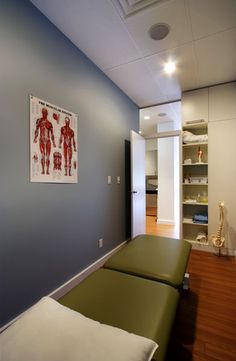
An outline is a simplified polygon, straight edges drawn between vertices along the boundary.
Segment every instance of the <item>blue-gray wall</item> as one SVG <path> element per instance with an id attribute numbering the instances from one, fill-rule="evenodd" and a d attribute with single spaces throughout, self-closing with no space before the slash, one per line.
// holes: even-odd
<path id="1" fill-rule="evenodd" d="M 41 297 L 54 289 L 120 243 L 125 240 L 124 151 L 124 140 L 129 138 L 129 129 L 138 129 L 138 108 L 82 53 L 49 22 L 28 0 L 1 0 L 0 9 L 0 240 L 0 325 L 4 324 Z M 29 93 L 79 114 L 78 140 L 79 160 L 79 180 L 77 185 L 29 183 Z M 121 177 L 121 186 L 114 183 L 109 187 L 106 183 L 108 175 Z M 98 249 L 97 240 L 102 237 L 105 244 L 102 249 Z"/>

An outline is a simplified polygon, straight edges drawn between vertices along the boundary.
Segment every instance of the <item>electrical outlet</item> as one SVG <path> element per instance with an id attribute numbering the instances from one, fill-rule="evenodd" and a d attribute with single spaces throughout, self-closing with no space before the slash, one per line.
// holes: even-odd
<path id="1" fill-rule="evenodd" d="M 117 184 L 120 184 L 121 181 L 120 176 L 117 176 Z"/>
<path id="2" fill-rule="evenodd" d="M 98 248 L 102 248 L 103 246 L 103 238 L 100 238 L 98 241 Z"/>

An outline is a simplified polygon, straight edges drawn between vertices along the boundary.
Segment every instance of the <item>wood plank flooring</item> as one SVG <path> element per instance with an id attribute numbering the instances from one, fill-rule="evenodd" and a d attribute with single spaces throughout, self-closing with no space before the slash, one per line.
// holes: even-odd
<path id="1" fill-rule="evenodd" d="M 213 254 L 205 252 L 193 250 L 190 257 L 188 271 L 190 274 L 190 291 L 182 293 L 174 327 L 169 347 L 166 361 L 236 361 L 236 259 L 233 257 L 219 257 Z M 146 233 L 160 236 L 178 238 L 178 229 L 170 225 L 158 225 L 153 216 L 146 216 Z"/>
<path id="2" fill-rule="evenodd" d="M 236 361 L 236 260 L 232 257 L 220 257 L 206 252 L 196 251 L 192 251 L 190 258 L 188 269 L 190 276 L 190 290 L 182 294 L 168 351 L 167 361 Z"/>
<path id="3" fill-rule="evenodd" d="M 161 224 L 157 224 L 155 216 L 146 216 L 146 234 L 150 234 L 155 235 L 166 237 L 178 238 L 178 230 L 177 226 L 171 225 Z"/>
<path id="4" fill-rule="evenodd" d="M 153 216 L 157 217 L 157 207 L 146 207 L 146 215 L 149 216 Z"/>

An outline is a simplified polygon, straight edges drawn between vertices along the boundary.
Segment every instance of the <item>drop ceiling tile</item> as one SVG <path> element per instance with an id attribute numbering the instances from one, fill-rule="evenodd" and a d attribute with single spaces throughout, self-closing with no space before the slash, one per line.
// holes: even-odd
<path id="1" fill-rule="evenodd" d="M 194 39 L 199 39 L 215 33 L 217 32 L 226 30 L 236 26 L 236 1 L 234 0 L 187 0 L 187 4 L 191 20 Z"/>
<path id="2" fill-rule="evenodd" d="M 143 107 L 148 107 L 158 104 L 160 104 L 168 102 L 170 100 L 166 97 L 168 96 L 161 96 L 157 98 L 150 97 L 152 98 L 142 99 L 140 99 L 140 105 L 138 106 Z"/>
<path id="3" fill-rule="evenodd" d="M 69 5 L 67 1 L 61 0 L 32 0 L 32 2 L 43 13 L 77 46 L 96 64 L 102 69 L 110 68 L 125 63 L 132 61 L 139 58 L 140 54 L 135 45 L 118 13 L 111 2 L 106 0 L 70 0 Z"/>
<path id="4" fill-rule="evenodd" d="M 145 7 L 150 6 L 158 2 L 161 3 L 159 2 L 170 1 L 168 0 L 111 0 L 114 4 L 118 10 L 121 16 L 124 18 L 144 9 Z"/>
<path id="5" fill-rule="evenodd" d="M 144 98 L 140 99 L 139 104 L 138 104 L 140 108 L 145 107 L 153 106 L 154 105 L 164 103 L 169 101 L 168 97 L 164 96 L 160 96 L 158 97 Z"/>
<path id="6" fill-rule="evenodd" d="M 31 0 L 42 12 L 46 16 L 78 47 L 95 63 L 132 99 L 141 107 L 174 100 L 180 99 L 182 91 L 224 82 L 236 80 L 236 0 L 166 0 L 161 4 L 154 5 L 130 16 L 123 20 L 112 0 Z M 158 22 L 166 22 L 170 24 L 171 30 L 167 38 L 161 41 L 155 41 L 149 38 L 147 33 L 150 26 Z M 163 74 L 161 64 L 169 57 L 176 57 L 178 72 L 172 77 Z M 130 4 L 140 4 L 147 0 L 121 0 Z M 193 44 L 192 27 L 195 40 Z M 143 54 L 146 56 L 141 60 Z"/>
<path id="7" fill-rule="evenodd" d="M 229 81 L 236 79 L 236 29 L 232 29 L 227 31 L 216 34 L 196 41 L 195 44 L 195 49 L 198 61 L 199 84 L 198 85 L 199 87 L 211 85 Z"/>
<path id="8" fill-rule="evenodd" d="M 196 88 L 197 82 L 197 73 L 195 56 L 193 46 L 192 44 L 188 44 L 177 48 L 172 50 L 166 51 L 150 57 L 145 58 L 145 62 L 149 67 L 153 75 L 153 77 L 157 83 L 161 88 L 163 92 L 168 98 L 169 101 L 180 99 L 182 91 L 191 89 Z M 163 69 L 163 64 L 169 60 L 176 61 L 176 65 L 177 69 L 176 73 L 171 75 L 166 74 Z"/>
<path id="9" fill-rule="evenodd" d="M 146 56 L 168 49 L 173 48 L 186 43 L 192 40 L 191 30 L 188 16 L 187 15 L 184 0 L 176 0 L 165 2 L 163 4 L 154 6 L 146 9 L 141 12 L 126 19 L 125 23 L 129 32 L 139 48 L 142 54 Z M 166 23 L 170 25 L 170 32 L 164 40 L 157 41 L 150 38 L 148 32 L 151 26 L 159 22 L 162 23 Z"/>
<path id="10" fill-rule="evenodd" d="M 156 99 L 160 101 L 165 101 L 166 97 L 164 97 L 162 92 L 160 88 L 153 78 L 148 68 L 144 62 L 140 60 L 105 71 L 105 72 L 113 82 L 119 86 L 137 105 L 141 106 L 148 105 L 147 103 L 152 100 Z"/>

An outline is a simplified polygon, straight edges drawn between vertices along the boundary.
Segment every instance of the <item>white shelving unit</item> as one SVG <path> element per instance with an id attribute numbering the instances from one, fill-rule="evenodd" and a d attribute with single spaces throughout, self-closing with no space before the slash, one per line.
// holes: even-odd
<path id="1" fill-rule="evenodd" d="M 197 240 L 197 235 L 202 232 L 208 236 L 208 223 L 202 223 L 194 221 L 194 215 L 203 215 L 208 217 L 208 142 L 197 142 L 182 144 L 182 175 L 183 179 L 182 188 L 182 238 L 191 242 L 195 248 L 200 248 L 208 246 L 208 242 L 201 242 Z M 184 124 L 182 128 L 183 130 L 187 130 L 195 135 L 199 135 L 208 134 L 208 122 L 198 122 L 200 123 Z M 199 151 L 203 152 L 201 157 L 199 160 Z"/>

